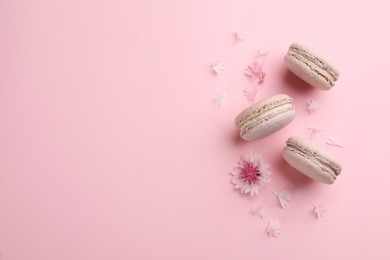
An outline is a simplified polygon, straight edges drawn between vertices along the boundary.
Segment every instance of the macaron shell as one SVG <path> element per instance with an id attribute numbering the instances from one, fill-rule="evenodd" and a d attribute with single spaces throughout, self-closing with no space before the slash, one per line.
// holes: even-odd
<path id="1" fill-rule="evenodd" d="M 303 80 L 310 85 L 321 90 L 329 90 L 333 87 L 332 86 L 325 78 L 318 74 L 307 66 L 305 63 L 287 54 L 286 54 L 284 58 L 284 62 L 288 69 L 294 74 Z"/>
<path id="2" fill-rule="evenodd" d="M 320 167 L 319 164 L 309 158 L 310 157 L 300 155 L 300 154 L 290 150 L 285 149 L 282 154 L 285 161 L 291 166 L 303 174 L 312 179 L 326 184 L 333 184 L 336 179 L 336 175 L 331 171 L 327 171 Z"/>
<path id="3" fill-rule="evenodd" d="M 248 141 L 252 141 L 257 139 L 266 137 L 270 135 L 284 127 L 290 123 L 294 119 L 295 115 L 295 110 L 292 106 L 292 108 L 274 116 L 270 117 L 265 120 L 260 121 L 253 125 L 249 130 L 241 132 L 240 134 L 243 139 Z"/>

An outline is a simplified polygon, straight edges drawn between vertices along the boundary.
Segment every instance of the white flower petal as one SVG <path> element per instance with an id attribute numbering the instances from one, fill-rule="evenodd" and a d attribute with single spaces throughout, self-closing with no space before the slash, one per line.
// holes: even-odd
<path id="1" fill-rule="evenodd" d="M 319 104 L 315 101 L 311 99 L 311 100 L 308 101 L 307 109 L 309 114 L 310 114 L 318 110 L 319 108 Z"/>
<path id="2" fill-rule="evenodd" d="M 234 32 L 235 40 L 234 45 L 238 43 L 240 41 L 244 41 L 245 39 L 245 33 L 241 31 L 234 31 L 233 34 Z"/>
<path id="3" fill-rule="evenodd" d="M 333 137 L 329 137 L 326 142 L 326 144 L 333 146 L 341 147 L 345 147 L 337 138 Z"/>
<path id="4" fill-rule="evenodd" d="M 265 175 L 263 174 L 260 178 L 263 183 L 267 183 L 271 182 L 271 179 L 269 175 Z"/>
<path id="5" fill-rule="evenodd" d="M 325 205 L 321 205 L 323 204 L 316 205 L 312 204 L 314 208 L 314 212 L 319 220 L 321 218 L 325 216 L 323 215 L 326 215 L 328 211 L 328 207 Z"/>
<path id="6" fill-rule="evenodd" d="M 248 160 L 252 163 L 255 163 L 256 161 L 256 156 L 253 152 L 249 154 L 249 156 L 250 160 Z"/>
<path id="7" fill-rule="evenodd" d="M 264 205 L 258 205 L 258 206 L 254 208 L 249 211 L 251 215 L 256 216 L 260 218 L 264 218 L 265 216 L 265 210 L 263 206 Z"/>
<path id="8" fill-rule="evenodd" d="M 258 194 L 260 187 L 260 185 L 253 184 L 252 186 L 251 193 L 256 194 Z"/>
<path id="9" fill-rule="evenodd" d="M 309 137 L 311 140 L 316 134 L 325 130 L 315 126 L 311 126 L 309 127 L 308 128 L 310 132 Z"/>
<path id="10" fill-rule="evenodd" d="M 220 62 L 222 61 L 219 61 L 215 62 L 211 64 L 206 64 L 206 66 L 210 67 L 211 71 L 215 73 L 215 74 L 219 76 L 219 75 L 223 74 L 224 70 L 225 72 L 225 67 L 224 63 Z"/>
<path id="11" fill-rule="evenodd" d="M 290 201 L 292 196 L 291 195 L 289 192 L 285 191 L 281 191 L 279 192 L 272 192 L 277 198 L 281 207 L 284 208 L 286 208 Z"/>
<path id="12" fill-rule="evenodd" d="M 232 180 L 231 180 L 233 184 L 235 184 L 239 183 L 239 179 L 237 178 L 232 178 Z"/>
<path id="13" fill-rule="evenodd" d="M 242 181 L 238 180 L 239 181 L 235 181 L 237 182 L 232 184 L 234 184 L 236 189 L 243 187 L 243 185 L 244 185 Z"/>
<path id="14" fill-rule="evenodd" d="M 270 165 L 263 163 L 262 163 L 260 167 L 260 172 L 264 174 L 267 174 L 269 170 L 270 166 Z"/>
<path id="15" fill-rule="evenodd" d="M 256 57 L 260 57 L 268 55 L 268 50 L 264 48 L 260 49 L 257 51 Z"/>
<path id="16" fill-rule="evenodd" d="M 281 233 L 282 224 L 277 220 L 273 219 L 270 219 L 267 227 L 266 228 L 266 232 L 267 232 L 269 237 L 273 237 L 278 238 Z"/>

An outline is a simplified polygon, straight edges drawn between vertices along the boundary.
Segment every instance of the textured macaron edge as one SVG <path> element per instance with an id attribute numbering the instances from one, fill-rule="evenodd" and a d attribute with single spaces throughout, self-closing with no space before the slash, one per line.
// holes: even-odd
<path id="1" fill-rule="evenodd" d="M 332 155 L 316 145 L 302 137 L 298 137 L 292 136 L 286 141 L 286 145 L 285 150 L 294 149 L 299 151 L 309 157 L 312 158 L 326 166 L 332 169 L 337 176 L 341 173 L 342 167 L 341 163 Z"/>
<path id="2" fill-rule="evenodd" d="M 260 101 L 252 105 L 244 110 L 238 114 L 234 121 L 236 126 L 239 128 L 249 120 L 277 106 L 279 106 L 285 104 L 292 103 L 292 98 L 289 96 L 285 94 L 279 94 Z"/>

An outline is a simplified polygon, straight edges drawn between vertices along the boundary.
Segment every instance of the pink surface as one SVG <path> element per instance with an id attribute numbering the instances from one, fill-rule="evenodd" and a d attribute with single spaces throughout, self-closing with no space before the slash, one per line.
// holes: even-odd
<path id="1" fill-rule="evenodd" d="M 388 154 L 390 126 L 388 122 L 388 72 L 390 65 L 390 21 L 388 1 L 328 1 L 320 5 L 314 1 L 243 1 L 207 0 L 186 1 L 54 0 L 1 0 L 0 6 L 0 250 L 3 260 L 104 259 L 226 259 L 390 259 L 390 221 Z M 268 48 L 269 54 L 265 68 L 267 75 L 257 99 L 282 92 L 294 97 L 298 115 L 290 125 L 268 138 L 250 143 L 241 141 L 233 122 L 235 115 L 248 105 L 242 92 L 251 82 L 242 74 L 260 46 Z M 308 136 L 307 126 L 313 124 L 327 129 L 314 140 L 323 145 L 328 136 L 340 137 L 346 148 L 326 147 L 343 161 L 344 170 L 332 187 L 312 182 L 293 170 L 282 160 L 281 153 L 286 139 L 291 135 Z M 293 41 L 306 43 L 321 51 L 340 68 L 341 76 L 335 87 L 328 93 L 310 88 L 286 70 L 282 58 Z M 241 196 L 231 185 L 229 172 L 243 152 L 260 152 L 271 166 L 272 182 L 256 197 Z M 268 238 L 264 230 L 269 216 L 284 223 L 280 239 Z M 281 209 L 270 190 L 288 189 L 294 196 L 287 209 Z M 226 64 L 226 72 L 217 78 L 203 65 L 221 58 Z M 330 212 L 321 220 L 315 219 L 310 202 L 327 204 Z M 267 207 L 267 219 L 260 220 L 247 212 L 261 202 Z M 210 100 L 221 91 L 230 91 L 225 103 L 220 110 Z M 305 111 L 306 101 L 312 98 L 321 105 L 321 109 L 309 117 Z M 245 32 L 247 39 L 232 46 L 235 27 Z"/>

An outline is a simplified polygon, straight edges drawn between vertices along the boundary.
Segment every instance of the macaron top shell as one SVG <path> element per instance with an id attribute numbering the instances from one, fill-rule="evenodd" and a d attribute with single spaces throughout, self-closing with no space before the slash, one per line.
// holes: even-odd
<path id="1" fill-rule="evenodd" d="M 252 105 L 246 109 L 241 112 L 235 119 L 235 125 L 240 128 L 241 128 L 242 124 L 243 126 L 247 121 L 252 119 L 260 114 L 265 112 L 272 108 L 285 104 L 291 103 L 292 102 L 292 98 L 287 95 L 283 94 L 279 94 L 260 101 Z"/>

